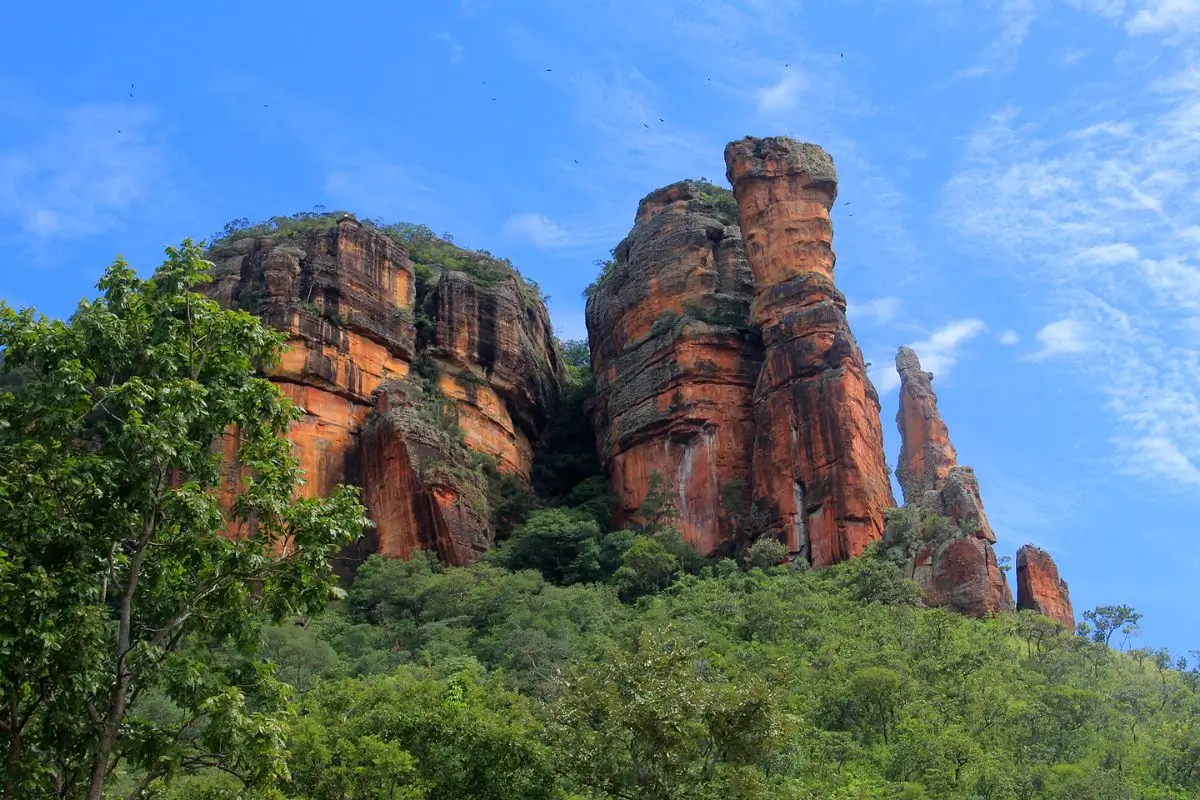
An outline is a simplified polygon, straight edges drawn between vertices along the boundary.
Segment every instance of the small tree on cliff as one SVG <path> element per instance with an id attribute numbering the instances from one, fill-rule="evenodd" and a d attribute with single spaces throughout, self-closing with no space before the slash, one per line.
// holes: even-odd
<path id="1" fill-rule="evenodd" d="M 257 657 L 262 620 L 321 610 L 333 587 L 326 557 L 360 532 L 366 521 L 354 491 L 340 488 L 327 500 L 293 499 L 300 472 L 285 435 L 298 411 L 257 371 L 278 357 L 283 339 L 243 311 L 227 311 L 192 290 L 209 278 L 198 247 L 187 240 L 145 281 L 119 259 L 101 278 L 99 300 L 83 302 L 68 322 L 50 320 L 0 304 L 1 371 L 21 370 L 22 382 L 0 391 L 0 609 L 0 735 L 5 738 L 0 798 L 101 797 L 117 772 L 137 776 L 131 797 L 162 777 L 211 765 L 251 779 L 269 779 L 282 765 L 280 720 L 287 689 Z M 228 523 L 218 505 L 221 457 L 212 444 L 230 427 L 239 430 L 239 456 L 246 477 Z M 248 522 L 234 539 L 223 535 L 225 526 Z"/>

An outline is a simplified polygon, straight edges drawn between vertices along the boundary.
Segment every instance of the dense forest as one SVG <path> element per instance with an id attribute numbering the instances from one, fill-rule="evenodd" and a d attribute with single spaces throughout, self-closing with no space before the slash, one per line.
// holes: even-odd
<path id="1" fill-rule="evenodd" d="M 1074 635 L 1030 611 L 977 620 L 924 606 L 919 588 L 880 550 L 824 570 L 782 565 L 783 545 L 764 538 L 729 559 L 704 560 L 674 531 L 668 494 L 652 491 L 638 526 L 615 529 L 582 411 L 590 387 L 585 344 L 563 344 L 572 384 L 540 454 L 532 492 L 497 483 L 493 504 L 506 536 L 479 564 L 448 568 L 430 557 L 367 560 L 351 583 L 337 584 L 327 560 L 370 525 L 353 488 L 322 499 L 295 499 L 299 470 L 285 437 L 296 410 L 260 372 L 278 356 L 284 340 L 244 310 L 225 310 L 192 290 L 207 279 L 202 250 L 187 241 L 146 281 L 119 261 L 68 322 L 0 306 L 0 607 L 0 732 L 6 744 L 0 798 L 352 799 L 601 798 L 991 799 L 1184 798 L 1200 796 L 1200 657 L 1136 647 L 1138 612 L 1124 605 L 1092 609 Z M 220 459 L 211 444 L 233 427 L 248 473 L 233 508 L 219 508 Z"/>

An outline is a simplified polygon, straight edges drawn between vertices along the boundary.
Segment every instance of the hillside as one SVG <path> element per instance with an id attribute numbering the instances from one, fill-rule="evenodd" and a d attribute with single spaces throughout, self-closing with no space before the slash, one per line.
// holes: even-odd
<path id="1" fill-rule="evenodd" d="M 984 510 L 985 490 L 954 447 L 929 374 L 911 348 L 897 349 L 900 505 L 883 451 L 880 404 L 836 284 L 831 211 L 839 186 L 832 156 L 813 143 L 745 137 L 724 150 L 731 189 L 683 179 L 646 194 L 587 294 L 588 342 L 556 340 L 542 292 L 503 257 L 464 248 L 424 227 L 319 211 L 229 224 L 202 250 L 187 241 L 146 281 L 118 260 L 100 283 L 101 296 L 63 324 L 0 308 L 0 527 L 0 598 L 15 610 L 0 636 L 8 761 L 0 798 L 75 797 L 90 780 L 89 798 L 158 796 L 173 800 L 429 798 L 918 800 L 1183 799 L 1200 795 L 1200 656 L 1131 647 L 1141 615 L 1124 605 L 1078 611 L 1051 555 L 1029 543 L 1009 565 L 993 549 L 1001 536 Z"/>

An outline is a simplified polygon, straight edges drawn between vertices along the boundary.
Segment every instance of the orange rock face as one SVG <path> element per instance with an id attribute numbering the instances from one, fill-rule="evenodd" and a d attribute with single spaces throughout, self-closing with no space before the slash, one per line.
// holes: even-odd
<path id="1" fill-rule="evenodd" d="M 977 480 L 971 467 L 960 466 L 932 388 L 933 375 L 922 370 L 918 357 L 910 348 L 900 347 L 895 361 L 901 379 L 899 409 L 896 419 L 902 441 L 897 473 L 909 515 L 906 525 L 891 525 L 885 538 L 890 549 L 908 563 L 913 579 L 925 589 L 927 602 L 978 617 L 1012 609 L 1013 601 L 1007 578 L 999 566 L 992 545 L 997 540 L 983 509 Z M 911 525 L 924 519 L 925 513 L 947 518 L 949 527 L 913 542 Z"/>
<path id="2" fill-rule="evenodd" d="M 482 286 L 463 272 L 446 272 L 440 275 L 424 302 L 424 313 L 433 320 L 426 351 L 443 367 L 442 391 L 457 401 L 469 446 L 498 457 L 502 468 L 528 479 L 532 466 L 532 439 L 544 426 L 548 415 L 554 411 L 560 380 L 551 324 L 544 305 L 512 275 L 491 286 Z"/>
<path id="3" fill-rule="evenodd" d="M 1031 610 L 1053 619 L 1071 632 L 1075 632 L 1075 620 L 1069 594 L 1067 583 L 1060 578 L 1056 564 L 1050 555 L 1042 549 L 1027 544 L 1020 548 L 1017 555 L 1017 609 Z"/>
<path id="4" fill-rule="evenodd" d="M 214 279 L 207 292 L 224 305 L 250 310 L 289 336 L 287 350 L 269 376 L 305 413 L 289 433 L 304 472 L 303 494 L 323 497 L 340 483 L 361 484 L 369 513 L 377 526 L 368 549 L 406 558 L 417 549 L 435 549 L 447 563 L 466 563 L 491 545 L 487 502 L 465 460 L 468 448 L 495 455 L 501 468 L 529 479 L 533 446 L 557 396 L 560 371 L 544 304 L 508 270 L 496 270 L 497 279 L 482 287 L 466 273 L 440 269 L 420 305 L 428 329 L 418 341 L 415 270 L 404 245 L 348 217 L 326 228 L 233 239 L 211 251 Z M 430 360 L 442 392 L 453 401 L 463 441 L 449 441 L 413 411 L 396 406 L 407 396 L 420 396 L 424 389 L 394 390 L 419 355 Z M 228 508 L 237 492 L 236 440 L 231 436 L 221 443 L 227 489 L 221 503 Z M 391 405 L 374 415 L 378 398 L 391 396 Z"/>
<path id="5" fill-rule="evenodd" d="M 485 491 L 479 476 L 468 468 L 465 449 L 446 433 L 421 421 L 415 409 L 423 400 L 420 387 L 412 382 L 388 382 L 377 393 L 377 405 L 362 432 L 364 502 L 376 523 L 377 552 L 386 556 L 410 558 L 419 550 L 434 550 L 447 565 L 467 564 L 491 547 L 493 541 Z"/>
<path id="6" fill-rule="evenodd" d="M 748 505 L 753 431 L 751 397 L 761 358 L 759 343 L 747 320 L 753 285 L 728 191 L 687 180 L 653 192 L 641 201 L 631 233 L 616 247 L 614 267 L 587 302 L 587 319 L 596 384 L 592 415 L 599 453 L 618 500 L 617 523 L 633 521 L 656 478 L 680 516 L 675 523 L 686 539 L 705 555 L 730 550 L 736 537 L 733 521 Z"/>
<path id="7" fill-rule="evenodd" d="M 755 500 L 768 512 L 770 534 L 782 539 L 793 554 L 801 555 L 820 568 L 859 555 L 884 533 L 884 509 L 895 505 L 883 452 L 879 400 L 845 316 L 845 299 L 833 284 L 834 258 L 829 210 L 837 194 L 837 176 L 832 160 L 820 147 L 780 137 L 762 139 L 746 138 L 726 146 L 726 170 L 737 200 L 740 227 L 756 287 L 750 319 L 760 327 L 765 354 L 754 395 L 755 437 L 752 480 Z"/>

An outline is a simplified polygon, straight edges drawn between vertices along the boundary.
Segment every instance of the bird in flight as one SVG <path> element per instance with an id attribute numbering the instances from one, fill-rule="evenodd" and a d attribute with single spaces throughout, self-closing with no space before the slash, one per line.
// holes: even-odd
<path id="1" fill-rule="evenodd" d="M 665 120 L 663 118 L 659 118 L 660 123 L 661 122 L 665 122 Z"/>
<path id="2" fill-rule="evenodd" d="M 845 206 L 850 204 L 850 201 L 847 201 L 842 204 Z"/>
<path id="3" fill-rule="evenodd" d="M 643 124 L 645 128 L 649 128 L 649 125 L 645 123 L 643 123 Z"/>

